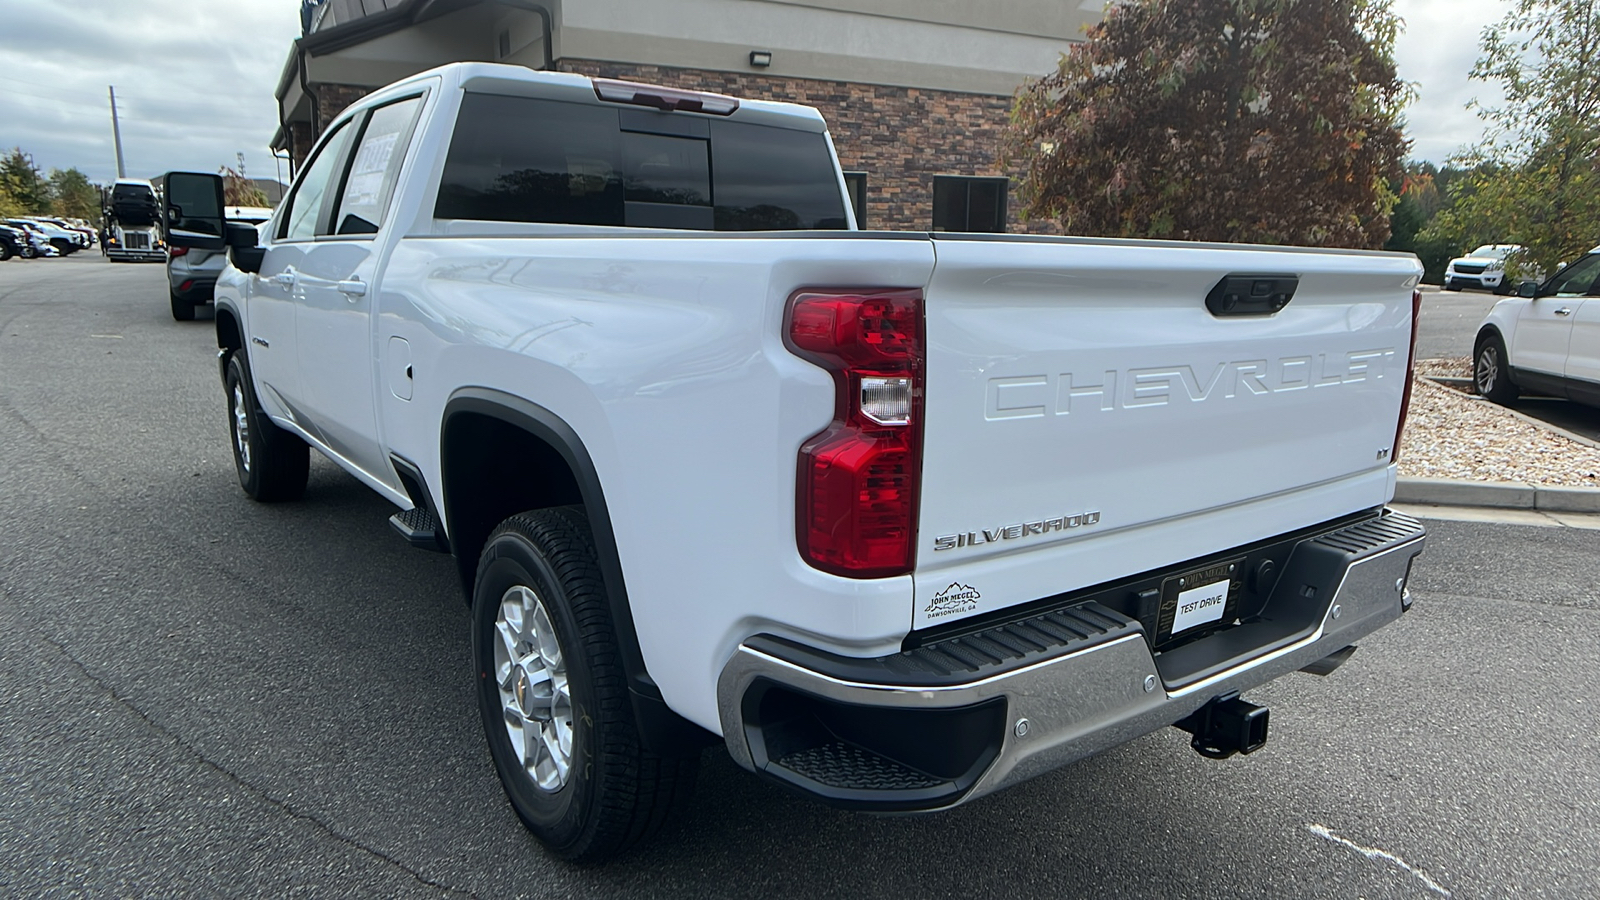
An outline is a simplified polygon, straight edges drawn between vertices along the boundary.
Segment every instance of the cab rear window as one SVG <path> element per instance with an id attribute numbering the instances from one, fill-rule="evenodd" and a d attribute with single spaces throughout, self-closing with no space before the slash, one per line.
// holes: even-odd
<path id="1" fill-rule="evenodd" d="M 838 229 L 846 227 L 843 199 L 824 135 L 675 113 L 659 113 L 528 98 L 471 93 L 465 96 L 447 157 L 435 211 L 437 218 L 525 222 L 699 229 L 720 231 Z"/>

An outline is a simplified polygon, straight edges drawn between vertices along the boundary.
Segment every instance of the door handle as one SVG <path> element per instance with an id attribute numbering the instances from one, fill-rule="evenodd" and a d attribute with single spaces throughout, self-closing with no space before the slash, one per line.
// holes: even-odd
<path id="1" fill-rule="evenodd" d="M 1554 314 L 1558 316 L 1567 316 L 1571 314 L 1573 309 L 1564 307 L 1554 311 Z"/>
<path id="2" fill-rule="evenodd" d="M 291 267 L 282 272 L 278 273 L 273 276 L 273 280 L 281 285 L 292 286 L 295 282 L 297 273 Z"/>
<path id="3" fill-rule="evenodd" d="M 347 295 L 348 298 L 352 300 L 365 295 L 367 290 L 366 285 L 358 278 L 352 278 L 352 279 L 341 281 L 336 284 L 337 290 Z"/>

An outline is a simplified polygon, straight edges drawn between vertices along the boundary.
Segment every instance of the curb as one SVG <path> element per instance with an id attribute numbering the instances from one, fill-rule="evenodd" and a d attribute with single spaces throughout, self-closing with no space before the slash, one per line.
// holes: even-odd
<path id="1" fill-rule="evenodd" d="M 1447 479 L 1401 478 L 1397 481 L 1394 502 L 1430 505 L 1532 510 L 1573 513 L 1600 513 L 1600 488 L 1557 487 L 1516 483 L 1479 482 Z"/>

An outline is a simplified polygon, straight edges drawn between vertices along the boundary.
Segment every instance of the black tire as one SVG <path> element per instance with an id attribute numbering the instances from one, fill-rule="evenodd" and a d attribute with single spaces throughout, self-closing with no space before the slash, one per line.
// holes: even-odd
<path id="1" fill-rule="evenodd" d="M 38 250 L 30 243 L 23 246 L 20 251 L 19 255 L 24 259 L 33 259 L 38 257 Z"/>
<path id="2" fill-rule="evenodd" d="M 1520 393 L 1518 386 L 1511 380 L 1508 359 L 1503 342 L 1498 334 L 1490 333 L 1480 338 L 1475 348 L 1473 370 L 1474 388 L 1480 395 L 1497 404 L 1507 405 L 1516 400 Z"/>
<path id="3" fill-rule="evenodd" d="M 14 254 L 9 244 L 0 243 L 0 261 L 8 261 Z"/>
<path id="4" fill-rule="evenodd" d="M 1446 279 L 1442 285 L 1442 290 L 1447 291 L 1459 291 L 1460 289 L 1455 282 Z"/>
<path id="5" fill-rule="evenodd" d="M 195 305 L 192 301 L 184 299 L 169 289 L 169 294 L 172 317 L 178 321 L 191 321 L 195 319 Z"/>
<path id="6" fill-rule="evenodd" d="M 260 408 L 242 351 L 234 351 L 227 362 L 225 384 L 228 404 L 230 441 L 241 487 L 248 496 L 260 502 L 274 502 L 296 500 L 303 496 L 309 473 L 309 447 L 299 437 L 276 426 Z"/>
<path id="7" fill-rule="evenodd" d="M 491 533 L 480 556 L 473 597 L 472 630 L 481 715 L 490 752 L 508 799 L 524 825 L 553 853 L 574 862 L 591 863 L 609 859 L 653 835 L 690 797 L 699 757 L 661 757 L 643 748 L 637 733 L 609 605 L 588 523 L 581 508 L 564 507 L 522 513 L 505 520 Z M 562 720 L 567 723 L 569 765 L 563 778 L 558 767 L 547 765 L 543 774 L 551 783 L 541 787 L 513 743 L 513 731 L 538 755 L 526 728 L 536 720 L 528 704 L 541 703 L 538 734 L 554 735 L 559 749 Z M 559 663 L 548 664 L 531 648 L 542 645 L 516 637 L 504 638 L 499 623 L 528 604 L 531 593 L 559 647 Z M 568 691 L 565 705 L 554 690 L 545 699 L 539 672 L 550 673 L 563 667 Z M 529 661 L 539 656 L 535 673 L 497 661 L 496 654 Z"/>

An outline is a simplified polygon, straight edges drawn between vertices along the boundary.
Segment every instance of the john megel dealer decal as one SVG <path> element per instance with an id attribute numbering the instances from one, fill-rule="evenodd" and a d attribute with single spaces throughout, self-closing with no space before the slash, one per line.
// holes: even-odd
<path id="1" fill-rule="evenodd" d="M 976 608 L 981 597 L 980 593 L 971 586 L 953 583 L 933 597 L 923 612 L 927 618 L 932 619 L 969 611 Z"/>

